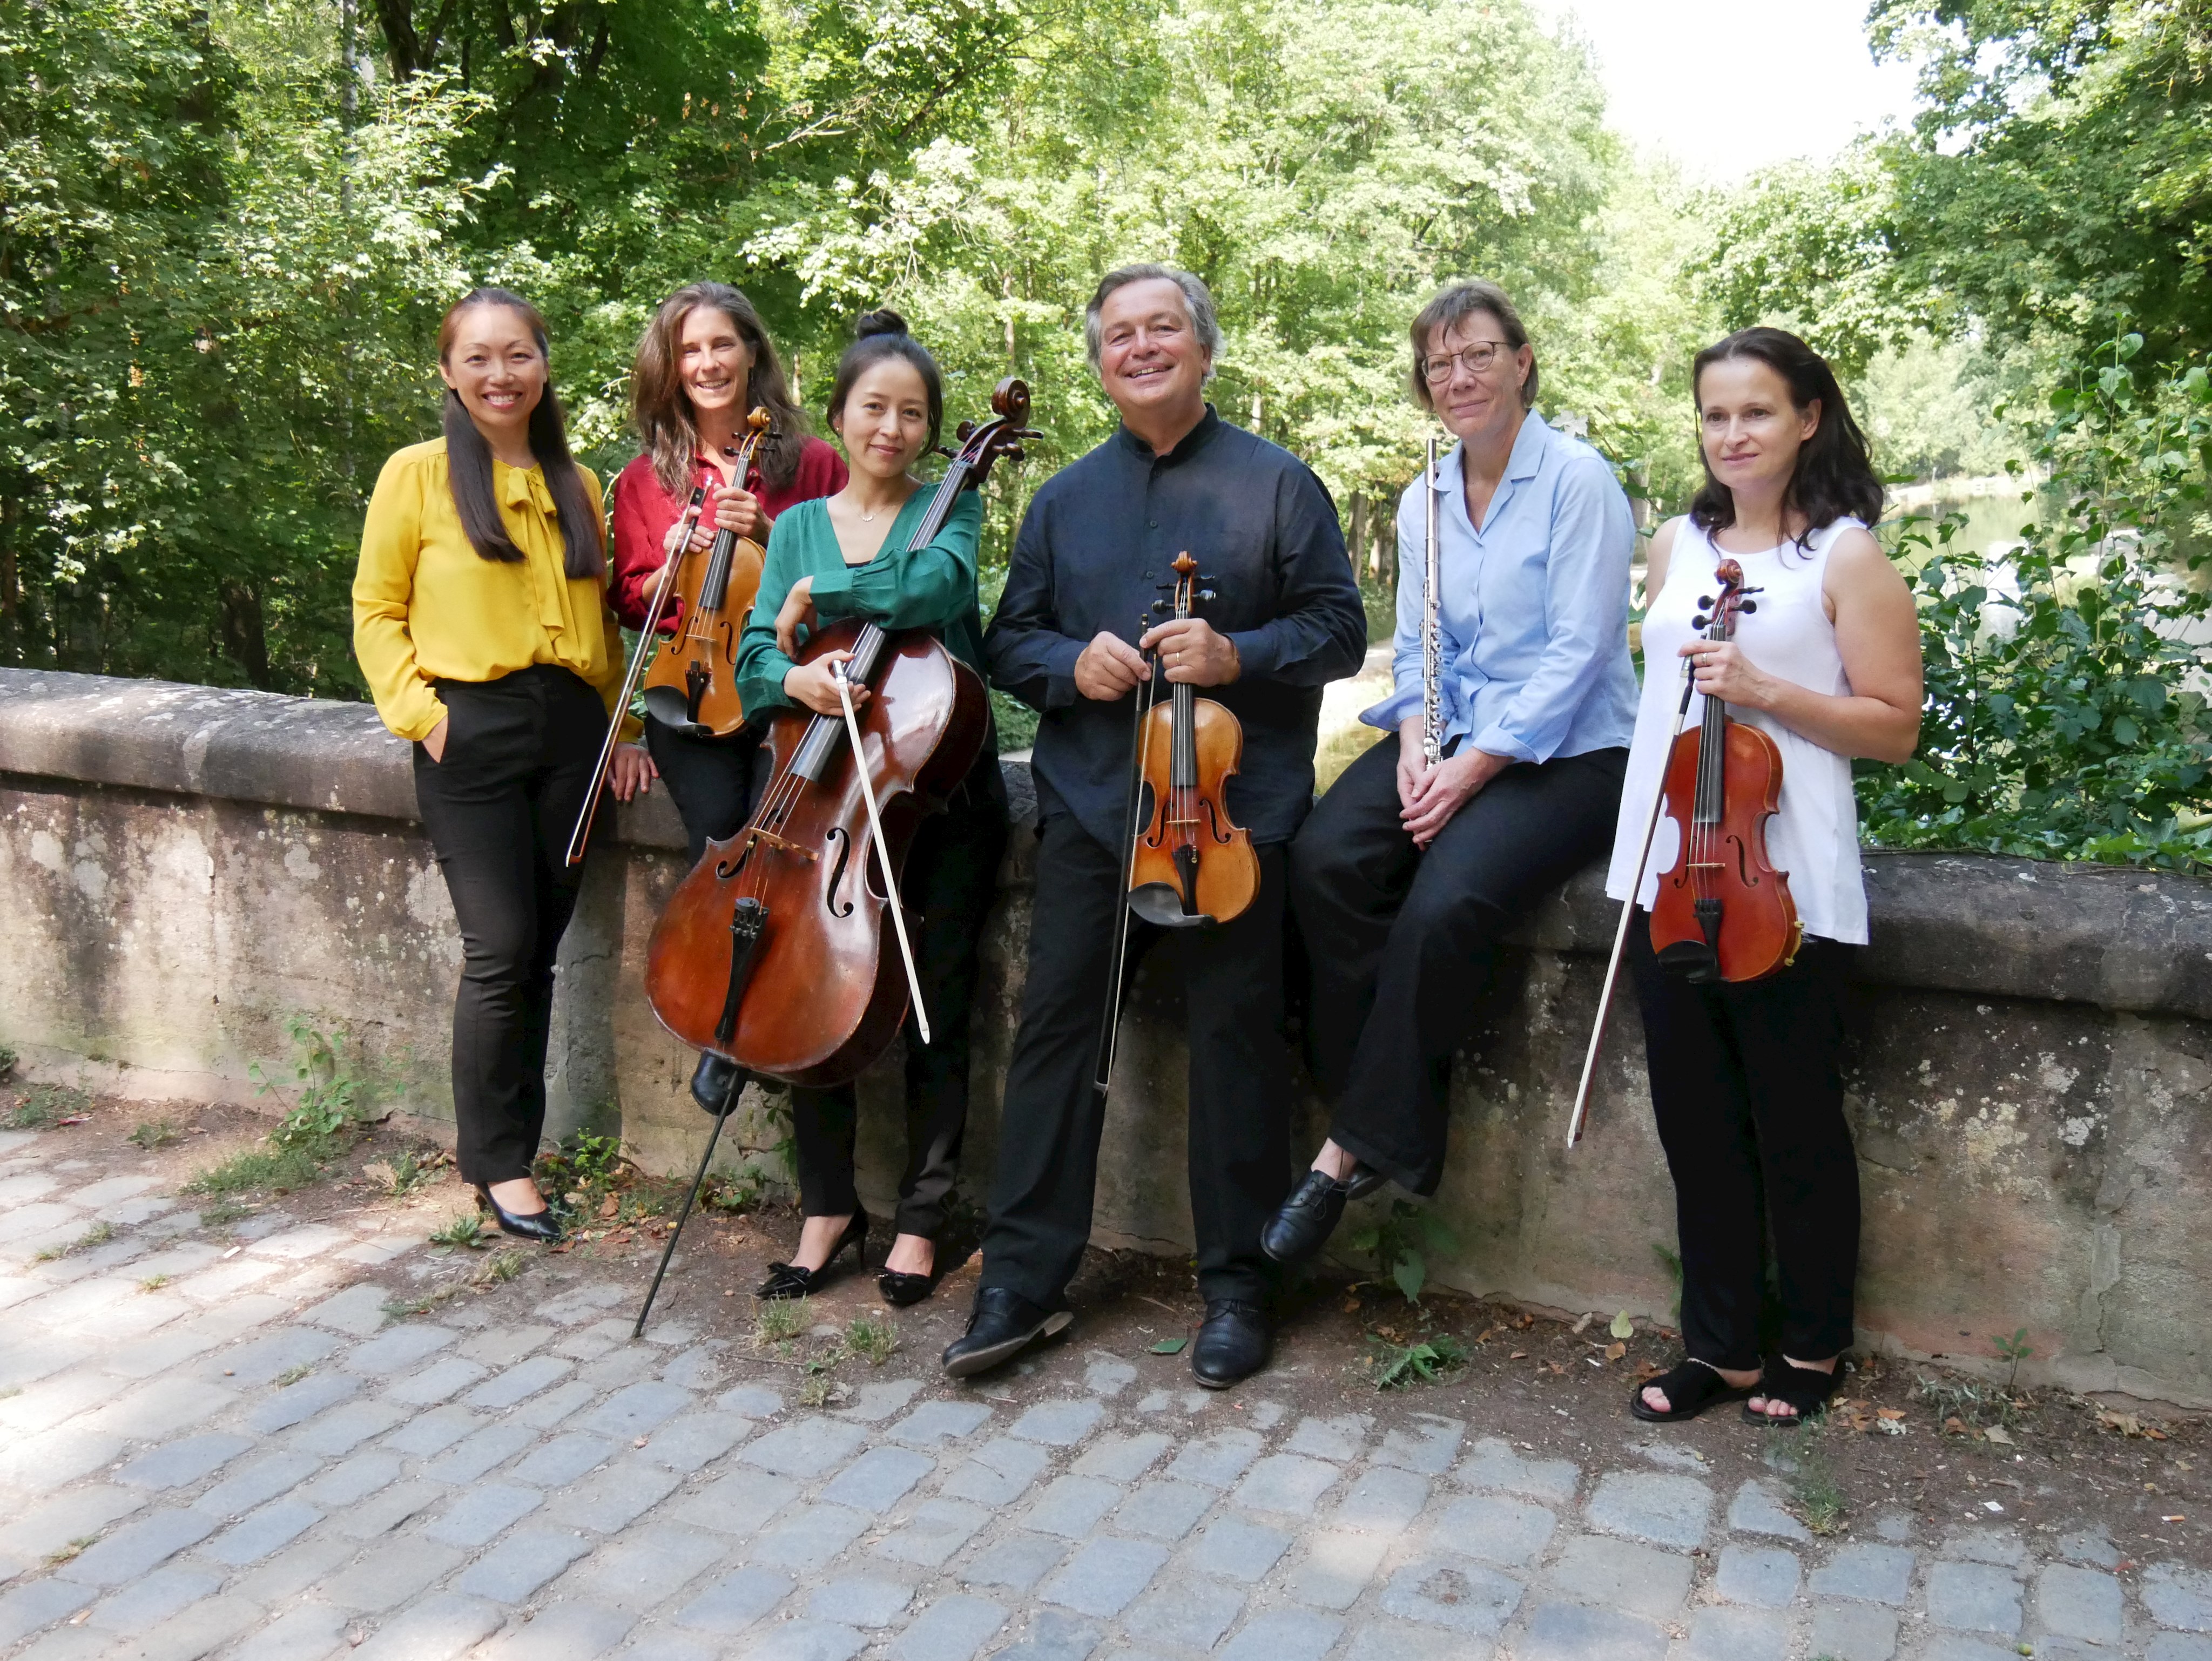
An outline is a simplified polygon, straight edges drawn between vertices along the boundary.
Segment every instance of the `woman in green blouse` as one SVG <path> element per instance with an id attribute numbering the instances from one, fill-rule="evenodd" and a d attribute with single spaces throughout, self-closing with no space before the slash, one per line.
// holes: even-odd
<path id="1" fill-rule="evenodd" d="M 981 505 L 975 493 L 963 493 L 933 543 L 908 549 L 929 498 L 909 470 L 938 443 L 944 403 L 938 367 L 895 312 L 865 315 L 832 383 L 826 417 L 847 451 L 851 476 L 839 493 L 787 508 L 772 528 L 754 612 L 738 646 L 739 693 L 750 719 L 796 706 L 830 716 L 842 710 L 830 665 L 849 654 L 830 653 L 804 665 L 795 661 L 816 628 L 854 618 L 891 630 L 927 628 L 980 674 L 981 628 L 975 579 Z M 945 812 L 926 819 L 912 840 L 900 887 L 902 900 L 921 918 L 912 943 L 934 1042 L 922 1045 L 909 1020 L 906 1047 L 907 1157 L 896 1218 L 896 1235 L 878 1282 L 885 1300 L 902 1306 L 926 1297 L 936 1284 L 935 1238 L 945 1220 L 967 1118 L 969 1067 L 969 1009 L 976 981 L 979 939 L 1006 838 L 1008 815 L 993 734 Z M 848 1246 L 865 1263 L 867 1221 L 854 1185 L 856 1094 L 850 1086 L 791 1092 L 804 1223 L 798 1248 L 757 1290 L 763 1299 L 809 1295 Z"/>

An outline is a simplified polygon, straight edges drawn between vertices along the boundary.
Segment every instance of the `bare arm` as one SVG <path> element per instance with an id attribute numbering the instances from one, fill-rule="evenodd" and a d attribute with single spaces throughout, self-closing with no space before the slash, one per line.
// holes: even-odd
<path id="1" fill-rule="evenodd" d="M 1829 558 L 1824 580 L 1824 599 L 1832 616 L 1850 694 L 1841 697 L 1821 694 L 1764 672 L 1745 658 L 1735 643 L 1690 642 L 1682 652 L 1704 655 L 1695 676 L 1698 692 L 1740 706 L 1760 710 L 1809 741 L 1840 755 L 1895 762 L 1909 758 L 1917 745 L 1923 689 L 1917 614 L 1909 591 L 1870 533 L 1855 530 L 1840 536 Z M 1661 572 L 1661 556 L 1656 538 L 1651 569 Z"/>

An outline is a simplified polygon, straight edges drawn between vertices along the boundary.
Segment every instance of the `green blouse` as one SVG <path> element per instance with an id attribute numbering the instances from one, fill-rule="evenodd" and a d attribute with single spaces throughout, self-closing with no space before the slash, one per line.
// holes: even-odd
<path id="1" fill-rule="evenodd" d="M 794 661 L 777 649 L 775 623 L 790 589 L 802 577 L 812 576 L 811 598 L 821 626 L 854 618 L 875 623 L 889 631 L 927 628 L 956 656 L 981 673 L 981 627 L 977 586 L 978 543 L 982 511 L 977 491 L 962 491 L 935 540 L 918 549 L 908 548 L 936 491 L 927 485 L 914 493 L 892 521 L 875 556 L 862 566 L 846 564 L 823 498 L 793 505 L 775 518 L 766 549 L 756 604 L 739 641 L 737 660 L 739 695 L 750 719 L 795 706 L 782 684 Z"/>

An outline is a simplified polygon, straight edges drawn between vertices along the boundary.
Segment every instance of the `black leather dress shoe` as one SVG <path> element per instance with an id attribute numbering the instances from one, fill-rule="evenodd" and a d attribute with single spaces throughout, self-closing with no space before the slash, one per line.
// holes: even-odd
<path id="1" fill-rule="evenodd" d="M 561 1227 L 549 1206 L 531 1213 L 515 1213 L 507 1210 L 490 1194 L 487 1186 L 477 1190 L 479 1209 L 493 1216 L 502 1233 L 545 1245 L 558 1243 L 562 1237 Z"/>
<path id="2" fill-rule="evenodd" d="M 720 1118 L 726 1117 L 736 1106 L 742 1092 L 745 1074 L 735 1063 L 709 1052 L 702 1052 L 689 1087 L 695 1102 L 709 1114 Z"/>
<path id="3" fill-rule="evenodd" d="M 783 1262 L 771 1262 L 769 1276 L 756 1289 L 755 1297 L 765 1300 L 796 1300 L 811 1295 L 830 1281 L 840 1258 L 849 1247 L 854 1252 L 856 1263 L 865 1264 L 865 1244 L 870 1222 L 865 1210 L 855 1212 L 820 1267 L 810 1270 Z"/>
<path id="4" fill-rule="evenodd" d="M 1033 1343 L 1059 1334 L 1073 1322 L 1071 1311 L 1048 1309 L 1006 1288 L 985 1288 L 979 1290 L 967 1332 L 944 1350 L 941 1362 L 947 1375 L 956 1378 L 972 1377 L 1004 1364 Z"/>
<path id="5" fill-rule="evenodd" d="M 935 1270 L 924 1275 L 890 1270 L 886 1268 L 878 1273 L 878 1281 L 879 1294 L 886 1303 L 895 1307 L 907 1307 L 923 1300 L 933 1294 L 941 1277 L 941 1271 Z"/>
<path id="6" fill-rule="evenodd" d="M 1190 1349 L 1192 1371 L 1199 1384 L 1209 1389 L 1224 1389 L 1262 1368 L 1269 1359 L 1273 1327 L 1265 1312 L 1256 1305 L 1242 1300 L 1221 1299 L 1208 1301 L 1206 1318 Z"/>
<path id="7" fill-rule="evenodd" d="M 1317 1252 L 1336 1227 L 1348 1202 L 1376 1191 L 1387 1179 L 1382 1173 L 1356 1163 L 1348 1177 L 1340 1179 L 1311 1169 L 1262 1229 L 1260 1244 L 1267 1257 L 1286 1266 L 1302 1264 Z"/>

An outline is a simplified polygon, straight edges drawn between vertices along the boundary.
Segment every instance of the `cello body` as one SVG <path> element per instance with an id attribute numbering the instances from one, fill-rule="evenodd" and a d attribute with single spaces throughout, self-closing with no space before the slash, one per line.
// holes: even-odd
<path id="1" fill-rule="evenodd" d="M 660 1023 L 688 1046 L 718 1052 L 746 1070 L 811 1088 L 849 1082 L 886 1047 L 907 1015 L 908 992 L 896 952 L 884 949 L 888 906 L 854 769 L 841 764 L 822 788 L 788 789 L 779 802 L 773 783 L 755 820 L 728 840 L 711 844 L 666 906 L 648 945 L 646 992 Z M 989 729 L 988 697 L 980 678 L 926 631 L 886 637 L 874 671 L 864 677 L 874 694 L 858 714 L 896 880 L 922 817 L 938 808 L 974 764 Z M 728 1038 L 719 1036 L 732 958 L 732 912 L 740 898 L 758 901 L 766 920 L 750 963 L 750 980 Z M 789 709 L 775 716 L 763 743 L 775 757 L 776 781 L 792 778 L 815 717 Z M 823 632 L 801 658 L 853 646 L 863 626 L 847 622 Z"/>

